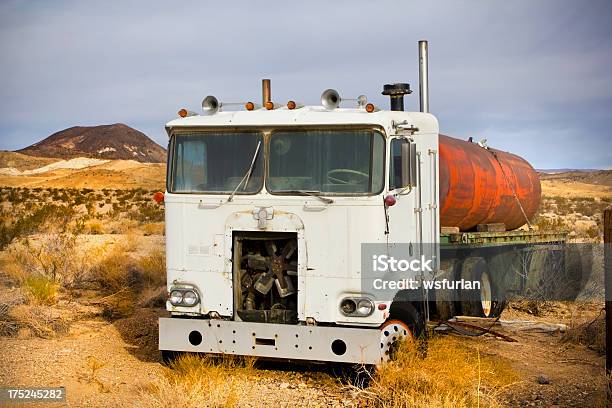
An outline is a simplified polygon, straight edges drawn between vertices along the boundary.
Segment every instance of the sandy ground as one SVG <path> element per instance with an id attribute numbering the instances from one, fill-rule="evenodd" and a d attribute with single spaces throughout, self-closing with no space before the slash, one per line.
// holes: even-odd
<path id="1" fill-rule="evenodd" d="M 96 189 L 109 188 L 118 189 L 139 188 L 164 190 L 166 165 L 162 163 L 141 163 L 130 160 L 115 160 L 109 161 L 92 159 L 78 158 L 72 160 L 53 163 L 44 167 L 24 170 L 25 174 L 18 170 L 6 168 L 0 170 L 0 185 L 17 187 L 72 188 L 87 188 Z M 21 174 L 15 174 L 17 170 Z"/>

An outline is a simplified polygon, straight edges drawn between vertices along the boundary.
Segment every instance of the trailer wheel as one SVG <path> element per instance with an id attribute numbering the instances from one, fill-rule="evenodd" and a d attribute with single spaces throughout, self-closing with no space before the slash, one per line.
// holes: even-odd
<path id="1" fill-rule="evenodd" d="M 500 316 L 506 304 L 505 297 L 503 289 L 496 285 L 491 276 L 487 267 L 487 263 L 484 258 L 478 257 L 471 257 L 464 260 L 459 277 L 466 282 L 480 282 L 480 288 L 470 289 L 458 289 L 461 311 L 463 315 L 469 316 L 493 318 Z"/>

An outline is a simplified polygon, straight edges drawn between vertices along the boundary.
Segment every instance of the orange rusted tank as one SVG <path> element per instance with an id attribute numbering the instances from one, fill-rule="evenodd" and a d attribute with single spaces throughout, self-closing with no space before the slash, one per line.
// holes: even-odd
<path id="1" fill-rule="evenodd" d="M 443 227 L 457 227 L 462 231 L 473 230 L 479 224 L 504 223 L 507 230 L 515 229 L 526 224 L 525 215 L 531 219 L 539 207 L 541 196 L 541 188 L 538 174 L 529 163 L 517 155 L 493 149 L 487 150 L 475 143 L 439 135 L 440 195 L 440 222 Z M 525 214 L 520 209 L 519 200 Z"/>

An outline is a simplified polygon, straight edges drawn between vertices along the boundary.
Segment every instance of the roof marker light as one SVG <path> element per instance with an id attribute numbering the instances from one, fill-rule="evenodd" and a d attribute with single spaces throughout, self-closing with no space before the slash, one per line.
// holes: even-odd
<path id="1" fill-rule="evenodd" d="M 375 105 L 371 103 L 367 103 L 365 106 L 365 108 L 366 112 L 370 113 L 374 112 L 378 110 L 375 106 Z"/>
<path id="2" fill-rule="evenodd" d="M 178 111 L 178 113 L 179 117 L 184 118 L 190 116 L 196 116 L 197 114 L 195 112 L 187 110 L 188 109 L 183 108 Z"/>
<path id="3" fill-rule="evenodd" d="M 245 109 L 249 111 L 256 110 L 254 109 L 259 109 L 260 106 L 250 101 L 245 103 Z"/>
<path id="4" fill-rule="evenodd" d="M 265 108 L 268 110 L 272 110 L 277 109 L 281 107 L 282 106 L 278 104 L 271 101 L 267 101 L 265 104 Z"/>
<path id="5" fill-rule="evenodd" d="M 304 105 L 300 103 L 291 100 L 287 102 L 287 107 L 289 110 L 298 109 L 304 107 Z"/>

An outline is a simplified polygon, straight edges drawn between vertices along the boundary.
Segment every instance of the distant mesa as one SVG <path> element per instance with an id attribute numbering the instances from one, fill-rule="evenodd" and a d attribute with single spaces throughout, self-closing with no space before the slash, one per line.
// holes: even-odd
<path id="1" fill-rule="evenodd" d="M 110 160 L 133 160 L 145 163 L 161 163 L 166 161 L 166 150 L 143 133 L 124 124 L 110 124 L 112 125 L 88 126 L 76 126 L 55 133 L 43 140 L 16 152 L 31 156 L 69 159 L 79 157 L 85 157 Z"/>

